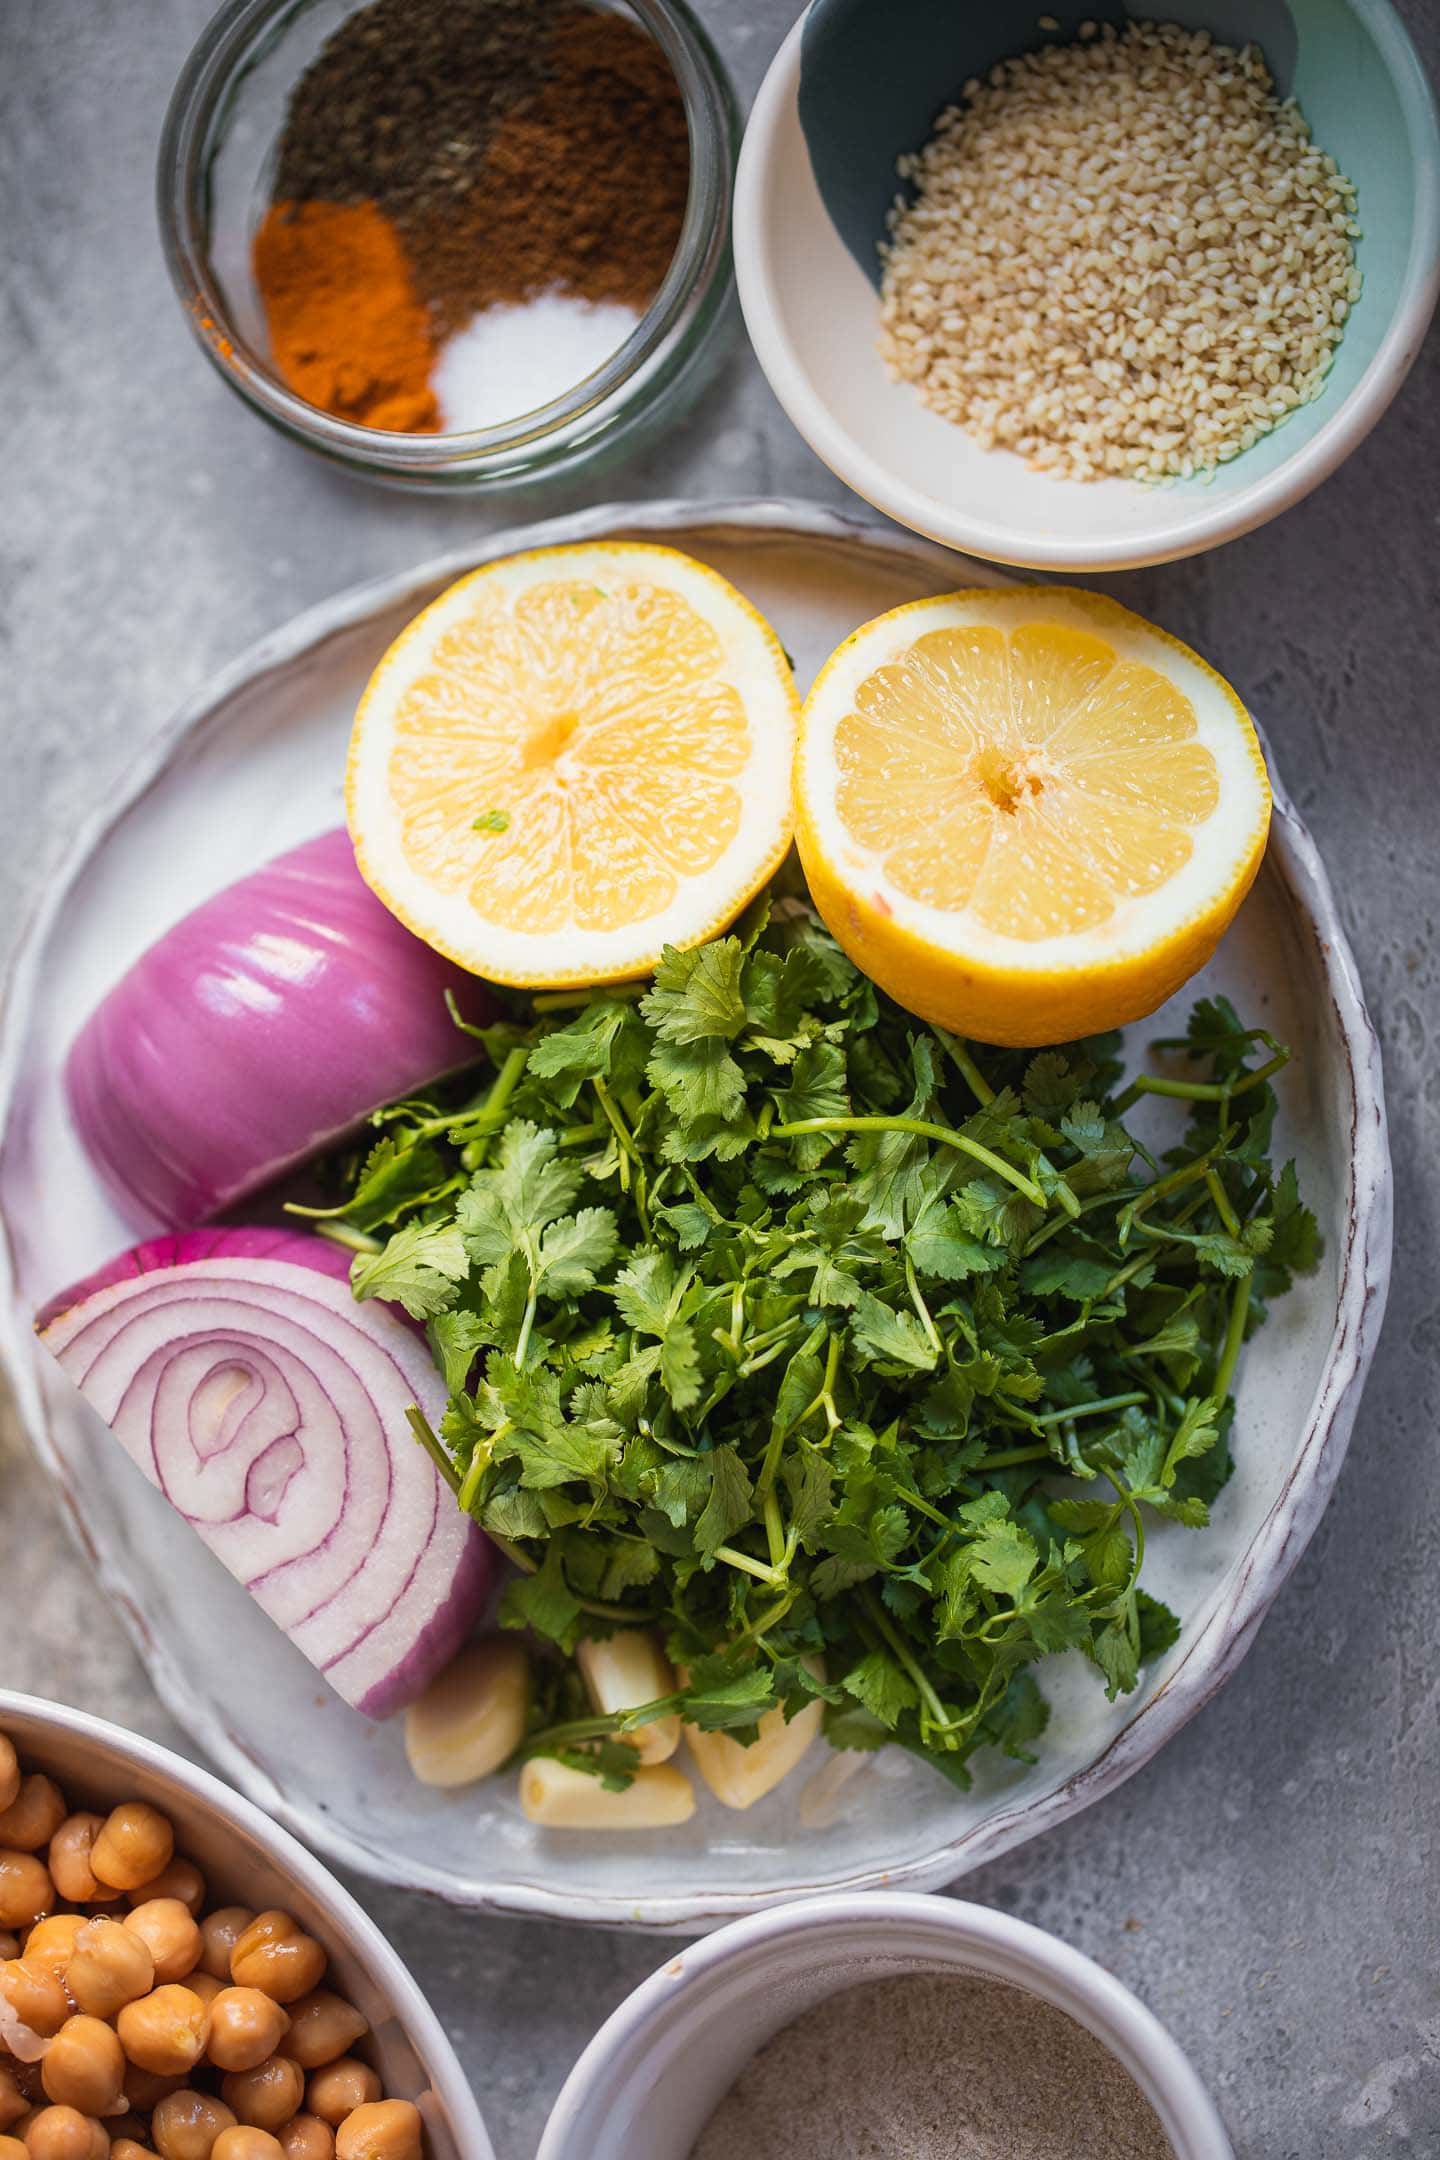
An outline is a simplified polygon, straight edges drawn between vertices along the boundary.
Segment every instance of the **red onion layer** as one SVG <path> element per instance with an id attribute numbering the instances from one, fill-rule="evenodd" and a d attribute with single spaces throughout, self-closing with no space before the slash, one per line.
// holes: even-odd
<path id="1" fill-rule="evenodd" d="M 484 987 L 423 944 L 376 899 L 359 874 L 347 833 L 337 829 L 293 849 L 201 905 L 152 945 L 92 1014 L 71 1048 L 64 1077 L 72 1116 L 86 1150 L 129 1219 L 183 1229 L 214 1215 L 336 1141 L 381 1104 L 414 1092 L 469 1060 L 469 1047 L 448 1016 L 443 994 L 455 992 L 468 1019 L 483 1023 L 492 1009 Z"/>
<path id="2" fill-rule="evenodd" d="M 319 1239 L 282 1231 L 219 1230 L 138 1248 L 53 1305 L 41 1338 L 147 1477 L 344 1699 L 369 1716 L 383 1717 L 416 1697 L 461 1645 L 483 1607 L 493 1567 L 492 1550 L 455 1501 L 407 1425 L 411 1404 L 436 1423 L 445 1408 L 445 1389 L 421 1338 L 384 1304 L 355 1302 L 344 1280 L 345 1257 Z"/>

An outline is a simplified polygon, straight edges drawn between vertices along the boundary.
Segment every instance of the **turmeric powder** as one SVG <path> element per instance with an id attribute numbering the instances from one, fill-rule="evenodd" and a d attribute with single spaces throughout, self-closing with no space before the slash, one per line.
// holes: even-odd
<path id="1" fill-rule="evenodd" d="M 437 352 L 427 310 L 417 294 L 407 255 L 394 226 L 373 202 L 339 203 L 317 200 L 272 204 L 256 234 L 253 249 L 255 275 L 265 310 L 273 359 L 286 384 L 298 396 L 338 417 L 376 429 L 397 432 L 435 432 L 440 426 L 439 408 L 429 383 Z"/>

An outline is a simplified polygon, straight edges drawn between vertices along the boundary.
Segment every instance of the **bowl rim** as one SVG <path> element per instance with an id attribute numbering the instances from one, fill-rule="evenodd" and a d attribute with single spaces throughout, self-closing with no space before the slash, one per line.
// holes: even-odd
<path id="1" fill-rule="evenodd" d="M 210 1771 L 154 1741 L 89 1712 L 0 1685 L 0 1730 L 11 1733 L 21 1755 L 43 1749 L 45 1731 L 60 1731 L 88 1746 L 102 1748 L 175 1787 L 184 1800 L 208 1809 L 263 1848 L 271 1861 L 332 1916 L 359 1948 L 380 1992 L 388 1999 L 441 2100 L 465 2160 L 496 2160 L 487 2129 L 453 2048 L 425 1994 L 378 1926 L 357 1900 L 294 1835 Z"/>
<path id="2" fill-rule="evenodd" d="M 642 2070 L 656 2037 L 689 1999 L 703 1993 L 721 1972 L 757 1982 L 785 1944 L 806 1935 L 816 1938 L 811 1959 L 822 1962 L 829 1937 L 834 1962 L 851 1953 L 854 1934 L 872 1934 L 876 1953 L 912 1954 L 920 1970 L 922 1938 L 972 1953 L 971 1970 L 1030 1990 L 1083 2024 L 1127 2070 L 1158 2113 L 1178 2160 L 1233 2160 L 1233 2148 L 1215 2103 L 1185 2051 L 1163 2023 L 1128 1986 L 1082 1951 L 1034 1924 L 987 1905 L 930 1894 L 878 1891 L 821 1895 L 732 1922 L 670 1959 L 629 1994 L 594 2035 L 569 2074 L 546 2123 L 535 2160 L 586 2160 L 587 2124 L 613 2103 L 622 2080 Z M 723 1997 L 711 2014 L 723 2016 L 729 1997 Z"/>
<path id="3" fill-rule="evenodd" d="M 1106 540 L 1055 538 L 1035 531 L 1022 542 L 1016 529 L 935 499 L 897 477 L 858 443 L 814 390 L 783 327 L 766 221 L 776 139 L 796 107 L 807 8 L 782 43 L 760 87 L 744 134 L 736 175 L 733 220 L 737 292 L 747 332 L 771 390 L 800 434 L 831 471 L 877 508 L 930 539 L 1013 567 L 1066 572 L 1119 571 L 1184 558 L 1250 532 L 1305 497 L 1342 464 L 1385 413 L 1417 357 L 1440 294 L 1440 125 L 1434 93 L 1410 36 L 1389 0 L 1346 0 L 1352 14 L 1367 28 L 1396 86 L 1411 150 L 1416 215 L 1398 306 L 1365 372 L 1308 441 L 1270 473 L 1218 499 L 1201 517 L 1179 524 L 1162 516 L 1168 490 L 1155 488 L 1156 521 L 1146 533 Z"/>
<path id="4" fill-rule="evenodd" d="M 713 1927 L 742 1913 L 820 1894 L 946 1884 L 1104 1797 L 1138 1771 L 1230 1678 L 1319 1522 L 1338 1476 L 1384 1313 L 1390 1273 L 1392 1186 L 1380 1051 L 1333 891 L 1315 844 L 1274 772 L 1270 860 L 1295 897 L 1297 922 L 1316 943 L 1339 1035 L 1352 1144 L 1346 1205 L 1349 1233 L 1337 1290 L 1335 1326 L 1315 1393 L 1300 1419 L 1292 1467 L 1252 1542 L 1228 1604 L 1192 1633 L 1175 1668 L 1092 1762 L 1047 1794 L 1014 1796 L 983 1823 L 902 1863 L 879 1858 L 836 1881 L 757 1893 L 705 1889 L 637 1902 L 618 1893 L 593 1892 L 587 1898 L 540 1883 L 474 1883 L 463 1896 L 444 1872 L 410 1863 L 405 1885 L 468 1909 L 665 1933 Z M 673 499 L 604 504 L 465 540 L 411 568 L 361 583 L 310 607 L 199 686 L 135 757 L 108 796 L 79 827 L 35 895 L 0 977 L 0 1153 L 10 1138 L 27 1013 L 48 940 L 93 849 L 168 768 L 192 730 L 241 691 L 374 613 L 504 553 L 628 532 L 682 546 L 686 533 L 737 536 L 756 545 L 797 538 L 869 550 L 962 575 L 964 566 L 945 550 L 857 512 L 794 498 Z M 340 1865 L 392 1881 L 370 1847 L 281 1793 L 221 1720 L 205 1720 L 120 1592 L 121 1614 L 142 1648 L 150 1678 L 172 1713 L 275 1813 L 318 1839 Z M 118 1590 L 58 1474 L 38 1375 L 33 1324 L 17 1295 L 13 1246 L 0 1216 L 0 1362 L 9 1375 L 25 1427 L 59 1492 L 68 1527 L 113 1598 Z"/>
<path id="5" fill-rule="evenodd" d="M 514 482 L 555 459 L 563 462 L 659 396 L 676 353 L 715 324 L 727 293 L 732 264 L 729 231 L 740 126 L 734 87 L 710 37 L 687 0 L 624 0 L 624 5 L 659 45 L 682 91 L 690 141 L 689 185 L 680 235 L 660 287 L 621 346 L 579 382 L 531 411 L 482 428 L 421 433 L 375 429 L 334 415 L 292 393 L 264 354 L 237 330 L 213 269 L 201 215 L 216 129 L 258 46 L 281 33 L 314 0 L 226 0 L 188 50 L 165 111 L 154 170 L 156 214 L 167 271 L 190 330 L 218 374 L 246 403 L 289 436 L 353 469 L 401 480 L 487 476 Z"/>

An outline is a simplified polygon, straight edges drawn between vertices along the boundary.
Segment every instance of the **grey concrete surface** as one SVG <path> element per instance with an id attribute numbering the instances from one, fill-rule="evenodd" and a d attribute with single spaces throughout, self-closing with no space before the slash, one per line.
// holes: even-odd
<path id="1" fill-rule="evenodd" d="M 1440 2155 L 1440 1448 L 1440 876 L 1440 664 L 1436 663 L 1440 349 L 1434 339 L 1394 409 L 1340 475 L 1276 525 L 1202 559 L 1111 582 L 1115 591 L 1201 647 L 1264 715 L 1281 768 L 1328 860 L 1385 1044 L 1397 1173 L 1397 1262 L 1388 1325 L 1337 1499 L 1237 1680 L 1153 1765 L 1099 1809 L 968 1880 L 964 1891 L 1040 1922 L 1109 1964 L 1173 2027 L 1218 2095 L 1243 2160 L 1381 2160 Z M 0 374 L 9 407 L 0 477 L 3 757 L 0 767 L 0 925 L 9 925 L 77 818 L 102 796 L 139 741 L 214 668 L 303 604 L 517 516 L 603 498 L 777 491 L 837 502 L 845 494 L 794 436 L 738 342 L 699 412 L 668 440 L 606 478 L 514 504 L 409 500 L 352 485 L 269 434 L 222 389 L 187 339 L 160 265 L 151 209 L 152 154 L 166 95 L 209 0 L 0 0 Z M 594 2028 L 660 1959 L 654 1942 L 458 1916 L 405 1895 L 365 1892 L 436 2004 L 470 2069 L 502 2160 L 527 2160 L 564 2074 Z M 0 1679 L 110 1715 L 183 1749 L 120 1628 L 71 1547 L 13 1416 L 0 1412 Z M 795 9 L 795 0 L 700 0 L 747 100 Z M 1438 0 L 1403 0 L 1431 69 L 1440 57 Z"/>

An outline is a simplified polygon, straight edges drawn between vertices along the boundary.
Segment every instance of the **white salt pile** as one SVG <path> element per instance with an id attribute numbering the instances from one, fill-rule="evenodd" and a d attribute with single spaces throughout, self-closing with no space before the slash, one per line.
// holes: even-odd
<path id="1" fill-rule="evenodd" d="M 443 346 L 432 379 L 446 432 L 485 427 L 521 416 L 565 393 L 602 365 L 629 337 L 639 317 L 630 308 L 615 302 L 593 303 L 553 291 L 524 304 L 486 308 Z"/>

